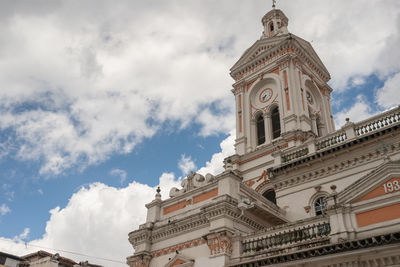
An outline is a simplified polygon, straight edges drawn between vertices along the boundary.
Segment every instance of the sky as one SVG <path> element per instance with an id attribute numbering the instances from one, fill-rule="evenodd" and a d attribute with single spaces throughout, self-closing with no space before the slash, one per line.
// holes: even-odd
<path id="1" fill-rule="evenodd" d="M 164 199 L 168 197 L 169 188 L 176 186 L 191 171 L 216 174 L 222 171 L 222 159 L 233 154 L 235 137 L 234 98 L 231 92 L 233 81 L 228 71 L 247 48 L 260 38 L 262 32 L 261 17 L 271 9 L 271 0 L 151 0 L 145 1 L 131 0 L 109 1 L 1 0 L 0 8 L 0 250 L 21 256 L 41 249 L 80 261 L 85 260 L 107 266 L 125 266 L 125 258 L 134 253 L 126 235 L 145 221 L 146 211 L 144 205 L 153 199 L 158 185 Z M 333 89 L 331 101 L 337 129 L 344 124 L 346 116 L 355 123 L 400 104 L 399 88 L 400 80 L 400 0 L 278 0 L 277 5 L 289 18 L 288 31 L 310 41 L 332 76 L 329 84 Z"/>

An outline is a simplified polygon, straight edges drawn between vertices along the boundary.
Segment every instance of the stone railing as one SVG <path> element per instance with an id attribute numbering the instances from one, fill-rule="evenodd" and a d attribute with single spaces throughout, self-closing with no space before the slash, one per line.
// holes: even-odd
<path id="1" fill-rule="evenodd" d="M 317 217 L 308 223 L 301 225 L 291 225 L 291 224 L 280 226 L 277 232 L 273 229 L 262 234 L 257 233 L 251 236 L 245 237 L 242 241 L 242 254 L 249 254 L 257 252 L 266 252 L 277 249 L 283 248 L 287 245 L 293 246 L 293 245 L 325 239 L 330 235 L 331 228 L 327 218 L 323 217 Z"/>
<path id="2" fill-rule="evenodd" d="M 354 128 L 357 136 L 361 136 L 372 132 L 386 127 L 394 124 L 400 121 L 400 105 L 399 107 L 373 117 L 361 122 L 357 123 Z"/>
<path id="3" fill-rule="evenodd" d="M 316 141 L 316 149 L 319 150 L 338 144 L 343 142 L 347 140 L 347 136 L 346 132 L 342 131 L 338 131 L 326 136 L 321 138 Z"/>
<path id="4" fill-rule="evenodd" d="M 285 163 L 292 160 L 299 158 L 308 154 L 309 152 L 308 146 L 297 150 L 293 152 L 289 152 L 282 155 L 282 163 Z"/>
<path id="5" fill-rule="evenodd" d="M 389 128 L 395 125 L 400 125 L 400 106 L 398 107 L 360 122 L 354 123 L 350 122 L 347 118 L 347 122 L 341 129 L 323 137 L 319 137 L 300 146 L 290 148 L 280 154 L 276 154 L 275 165 L 276 166 L 290 162 L 308 155 L 314 154 L 315 152 L 319 152 L 334 146 L 345 143 L 356 138 L 358 138 L 368 134 L 372 134 L 377 131 L 384 130 L 385 128 Z"/>

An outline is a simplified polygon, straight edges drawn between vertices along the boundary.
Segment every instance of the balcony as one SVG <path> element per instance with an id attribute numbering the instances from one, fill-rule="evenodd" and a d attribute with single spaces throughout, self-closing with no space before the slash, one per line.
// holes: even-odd
<path id="1" fill-rule="evenodd" d="M 283 250 L 287 252 L 289 250 L 297 250 L 304 246 L 308 246 L 313 243 L 323 244 L 328 241 L 331 228 L 330 229 L 329 218 L 320 216 L 318 216 L 310 220 L 300 221 L 295 224 L 291 223 L 268 229 L 260 233 L 258 233 L 244 237 L 241 242 L 241 253 L 243 257 L 256 255 L 254 254 L 272 255 L 278 253 Z"/>
<path id="2" fill-rule="evenodd" d="M 300 146 L 297 146 L 286 150 L 282 153 L 276 156 L 280 158 L 275 158 L 275 165 L 285 165 L 305 159 L 309 157 L 343 145 L 349 144 L 354 141 L 372 135 L 377 134 L 380 132 L 385 131 L 393 127 L 400 127 L 400 105 L 398 107 L 360 122 L 354 123 L 348 121 L 342 128 L 328 135 L 321 137 L 315 139 Z"/>

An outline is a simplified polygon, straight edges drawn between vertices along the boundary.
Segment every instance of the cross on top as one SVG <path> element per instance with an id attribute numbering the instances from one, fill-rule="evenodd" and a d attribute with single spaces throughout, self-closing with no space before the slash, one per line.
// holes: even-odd
<path id="1" fill-rule="evenodd" d="M 272 0 L 272 7 L 274 10 L 276 5 L 274 4 L 276 4 L 276 0 Z"/>

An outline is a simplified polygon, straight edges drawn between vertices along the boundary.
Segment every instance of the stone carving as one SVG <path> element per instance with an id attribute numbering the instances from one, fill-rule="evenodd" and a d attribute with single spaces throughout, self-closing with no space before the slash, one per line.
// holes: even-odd
<path id="1" fill-rule="evenodd" d="M 210 250 L 210 254 L 213 256 L 220 255 L 225 255 L 223 254 L 230 256 L 232 252 L 232 240 L 230 234 L 229 234 L 225 232 L 221 232 L 223 233 L 219 233 L 208 235 L 207 238 L 207 244 Z"/>
<path id="2" fill-rule="evenodd" d="M 142 255 L 138 255 L 128 258 L 127 263 L 130 267 L 147 267 L 150 265 L 151 257 L 152 259 L 151 255 L 147 255 L 143 254 Z"/>
<path id="3" fill-rule="evenodd" d="M 209 173 L 204 176 L 200 174 L 195 172 L 191 172 L 181 183 L 182 189 L 179 189 L 175 187 L 171 188 L 169 195 L 171 197 L 175 197 L 194 189 L 205 185 L 214 181 L 215 177 L 211 174 L 209 174 Z"/>

